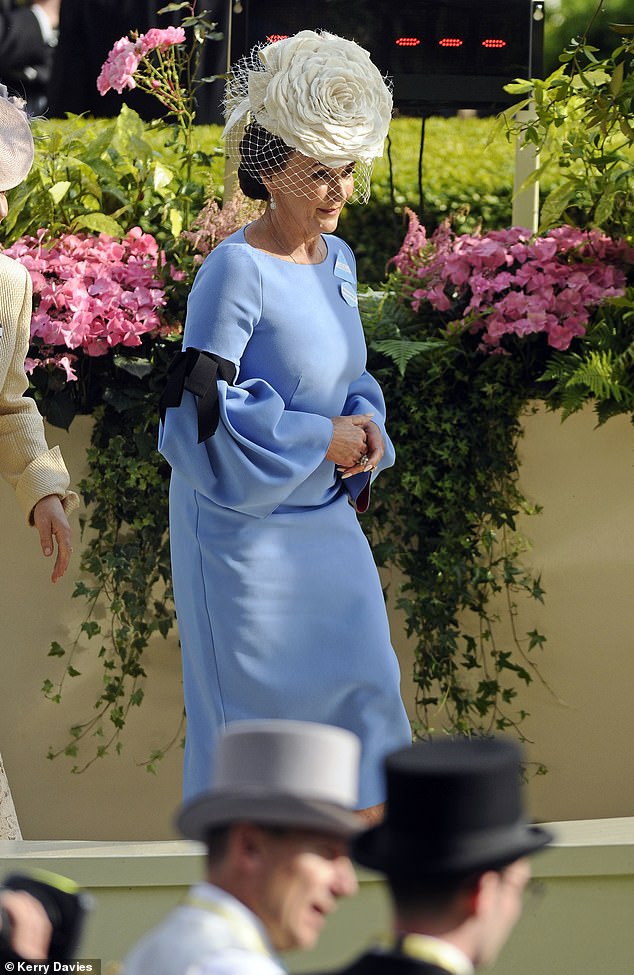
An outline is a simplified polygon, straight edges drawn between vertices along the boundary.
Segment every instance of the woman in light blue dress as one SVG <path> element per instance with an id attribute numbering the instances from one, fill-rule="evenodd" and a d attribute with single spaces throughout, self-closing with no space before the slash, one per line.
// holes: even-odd
<path id="1" fill-rule="evenodd" d="M 391 644 L 382 590 L 370 549 L 355 512 L 368 508 L 371 478 L 394 461 L 394 451 L 384 428 L 385 408 L 379 385 L 366 371 L 366 348 L 357 306 L 355 262 L 350 247 L 333 234 L 343 205 L 355 192 L 360 196 L 359 171 L 382 142 L 389 119 L 389 91 L 367 55 L 351 41 L 307 31 L 267 46 L 247 68 L 265 88 L 288 80 L 293 64 L 304 78 L 316 56 L 339 78 L 342 63 L 352 75 L 360 104 L 346 106 L 356 131 L 341 130 L 337 144 L 322 145 L 322 132 L 293 137 L 286 111 L 279 123 L 269 101 L 265 130 L 251 102 L 247 127 L 241 127 L 239 180 L 247 195 L 269 201 L 264 215 L 222 242 L 203 263 L 190 294 L 183 347 L 164 398 L 159 448 L 171 465 L 170 524 L 175 597 L 182 646 L 187 727 L 184 794 L 188 798 L 207 788 L 218 728 L 229 722 L 251 718 L 282 717 L 328 723 L 352 730 L 361 740 L 360 807 L 369 819 L 379 814 L 384 798 L 382 763 L 385 755 L 411 741 L 410 727 L 399 694 L 399 669 Z M 369 132 L 357 133 L 368 114 L 375 118 Z M 387 112 L 375 109 L 382 97 L 388 104 Z M 373 106 L 366 105 L 371 80 Z"/>

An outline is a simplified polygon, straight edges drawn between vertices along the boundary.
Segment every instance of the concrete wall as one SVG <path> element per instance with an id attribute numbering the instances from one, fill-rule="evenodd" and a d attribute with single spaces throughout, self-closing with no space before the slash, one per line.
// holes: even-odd
<path id="1" fill-rule="evenodd" d="M 522 694 L 522 702 L 531 713 L 526 730 L 532 741 L 528 757 L 544 760 L 550 773 L 531 782 L 532 811 L 537 818 L 551 820 L 592 819 L 607 816 L 631 816 L 634 812 L 634 711 L 630 694 L 634 683 L 634 444 L 632 423 L 623 416 L 596 430 L 594 416 L 590 411 L 561 422 L 556 415 L 539 415 L 529 420 L 522 448 L 522 483 L 529 498 L 544 505 L 543 513 L 524 524 L 534 549 L 528 555 L 541 574 L 546 593 L 544 607 L 532 612 L 539 629 L 549 637 L 539 664 L 553 694 L 534 684 Z M 523 630 L 533 629 L 530 618 Z"/>
<path id="2" fill-rule="evenodd" d="M 634 680 L 634 447 L 632 424 L 626 417 L 614 418 L 598 429 L 591 409 L 561 422 L 558 415 L 541 410 L 525 419 L 525 437 L 520 441 L 521 485 L 528 500 L 543 507 L 542 513 L 521 520 L 520 529 L 532 545 L 522 560 L 543 577 L 544 605 L 518 597 L 517 628 L 522 635 L 536 628 L 548 638 L 543 650 L 533 655 L 545 684 L 536 676 L 531 685 L 517 684 L 516 710 L 523 708 L 531 714 L 522 727 L 529 740 L 526 753 L 530 763 L 545 763 L 549 773 L 528 780 L 530 809 L 536 820 L 547 821 L 626 816 L 634 814 L 634 709 L 630 698 Z M 412 673 L 412 660 L 396 613 L 392 613 L 392 627 L 405 681 Z M 501 599 L 497 605 L 501 643 L 509 636 L 508 613 Z"/>
<path id="3" fill-rule="evenodd" d="M 70 773 L 73 762 L 63 756 L 52 761 L 45 757 L 50 746 L 57 748 L 65 743 L 69 726 L 94 715 L 92 707 L 100 686 L 102 672 L 91 651 L 80 651 L 73 664 L 83 676 L 66 680 L 61 705 L 45 700 L 40 690 L 44 678 L 57 679 L 63 675 L 65 662 L 47 655 L 52 639 L 67 647 L 75 637 L 85 609 L 83 600 L 72 598 L 82 547 L 78 517 L 73 519 L 75 533 L 73 561 L 65 577 L 53 587 L 50 581 L 51 564 L 41 556 L 36 532 L 24 524 L 10 489 L 0 482 L 4 530 L 0 571 L 1 654 L 0 661 L 0 746 L 24 837 L 35 839 L 163 839 L 175 835 L 170 826 L 173 812 L 179 802 L 182 752 L 177 746 L 168 754 L 157 777 L 138 766 L 153 749 L 171 740 L 178 727 L 183 707 L 179 652 L 176 639 L 154 641 L 147 662 L 147 699 L 130 717 L 130 733 L 121 756 L 105 757 L 79 776 Z M 51 445 L 59 442 L 75 485 L 86 472 L 85 453 L 91 426 L 89 418 L 79 417 L 74 420 L 69 434 L 49 427 L 46 434 Z"/>
<path id="4" fill-rule="evenodd" d="M 596 430 L 590 410 L 561 424 L 557 416 L 541 413 L 526 420 L 526 436 L 521 445 L 523 488 L 530 499 L 543 505 L 545 511 L 523 526 L 534 547 L 527 560 L 544 574 L 545 607 L 529 605 L 521 620 L 523 632 L 536 626 L 549 638 L 538 665 L 555 696 L 537 682 L 521 692 L 520 704 L 532 713 L 525 728 L 535 743 L 529 747 L 530 757 L 546 763 L 550 773 L 529 783 L 530 811 L 539 820 L 569 820 L 627 816 L 633 814 L 634 720 L 630 691 L 634 683 L 634 456 L 630 422 L 621 417 Z M 89 716 L 102 673 L 89 651 L 81 651 L 74 662 L 83 677 L 66 680 L 63 702 L 55 706 L 39 693 L 43 679 L 62 676 L 64 662 L 46 655 L 52 639 L 68 646 L 80 623 L 83 601 L 71 599 L 81 551 L 77 519 L 74 562 L 65 579 L 52 587 L 49 563 L 41 557 L 35 532 L 23 525 L 10 489 L 0 483 L 0 502 L 4 509 L 0 572 L 0 745 L 25 838 L 32 839 L 143 840 L 172 838 L 171 816 L 179 802 L 181 754 L 177 747 L 167 755 L 157 776 L 150 776 L 138 765 L 152 749 L 170 740 L 178 726 L 183 705 L 177 640 L 156 640 L 148 656 L 147 698 L 131 717 L 123 755 L 101 759 L 81 775 L 70 775 L 70 759 L 47 760 L 47 747 L 63 745 L 67 726 Z M 89 420 L 77 418 L 69 434 L 49 429 L 49 443 L 60 443 L 75 484 L 84 472 Z M 412 710 L 411 660 L 398 614 L 392 613 L 392 628 L 402 667 L 404 696 Z"/>

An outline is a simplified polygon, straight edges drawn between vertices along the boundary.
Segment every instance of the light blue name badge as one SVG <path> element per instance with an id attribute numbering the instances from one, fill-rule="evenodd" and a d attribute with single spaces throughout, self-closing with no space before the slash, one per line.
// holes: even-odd
<path id="1" fill-rule="evenodd" d="M 335 276 L 353 284 L 355 283 L 354 275 L 346 259 L 344 252 L 341 249 L 338 253 L 334 269 Z"/>
<path id="2" fill-rule="evenodd" d="M 340 286 L 340 291 L 343 298 L 348 305 L 355 307 L 358 305 L 358 299 L 356 290 L 353 285 L 346 281 L 344 281 Z"/>

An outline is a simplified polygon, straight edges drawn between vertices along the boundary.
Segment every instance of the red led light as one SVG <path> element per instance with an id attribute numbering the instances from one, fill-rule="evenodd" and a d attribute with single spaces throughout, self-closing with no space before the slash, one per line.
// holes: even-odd
<path id="1" fill-rule="evenodd" d="M 463 40 L 459 38 L 453 37 L 443 37 L 438 41 L 439 46 L 447 48 L 457 48 L 463 45 Z"/>
<path id="2" fill-rule="evenodd" d="M 505 47 L 507 43 L 505 40 L 498 38 L 488 38 L 482 41 L 482 47 L 489 49 L 500 49 Z"/>
<path id="3" fill-rule="evenodd" d="M 270 34 L 272 35 L 267 35 L 266 39 L 268 43 L 273 43 L 286 38 L 290 35 L 284 34 Z"/>
<path id="4" fill-rule="evenodd" d="M 421 44 L 421 40 L 416 37 L 400 37 L 396 39 L 395 44 L 400 47 L 415 47 Z"/>

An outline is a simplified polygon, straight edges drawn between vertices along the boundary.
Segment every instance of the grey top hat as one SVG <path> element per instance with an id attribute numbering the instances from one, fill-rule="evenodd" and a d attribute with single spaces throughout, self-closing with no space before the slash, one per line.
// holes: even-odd
<path id="1" fill-rule="evenodd" d="M 15 102 L 8 97 L 6 88 L 0 84 L 0 193 L 16 186 L 25 179 L 32 165 L 34 154 L 34 144 L 27 116 Z"/>
<path id="2" fill-rule="evenodd" d="M 521 752 L 514 740 L 498 738 L 484 739 L 445 738 L 437 741 L 419 742 L 388 757 L 386 764 L 387 788 L 387 815 L 382 824 L 363 833 L 353 843 L 352 856 L 361 864 L 395 877 L 425 877 L 456 876 L 474 871 L 498 868 L 536 851 L 552 840 L 552 835 L 543 828 L 528 824 L 522 808 L 521 787 Z"/>
<path id="3" fill-rule="evenodd" d="M 354 811 L 357 802 L 360 743 L 355 735 L 343 729 L 314 723 L 286 720 L 241 721 L 229 725 L 220 739 L 215 761 L 215 769 L 210 790 L 184 805 L 177 818 L 177 826 L 186 837 L 203 842 L 211 828 L 245 820 L 261 824 L 313 829 L 346 837 L 352 836 L 362 828 L 361 820 Z"/>

